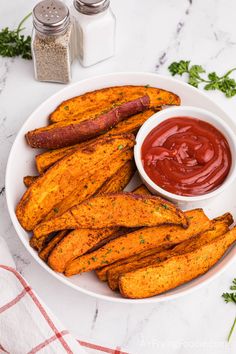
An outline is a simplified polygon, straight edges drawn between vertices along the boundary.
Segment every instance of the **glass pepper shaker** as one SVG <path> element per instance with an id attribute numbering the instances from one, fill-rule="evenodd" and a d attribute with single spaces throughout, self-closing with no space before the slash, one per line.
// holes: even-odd
<path id="1" fill-rule="evenodd" d="M 78 56 L 81 63 L 84 67 L 90 66 L 106 59 L 114 55 L 115 45 L 115 35 L 116 19 L 110 7 L 110 0 L 75 0 L 71 10 L 71 11 L 75 19 L 76 37 Z"/>
<path id="2" fill-rule="evenodd" d="M 32 53 L 34 64 L 35 76 L 37 80 L 62 83 L 68 83 L 71 78 L 71 65 L 74 56 L 73 35 L 73 27 L 68 8 L 64 3 L 58 0 L 45 0 L 38 3 L 33 10 L 33 23 L 32 46 Z"/>

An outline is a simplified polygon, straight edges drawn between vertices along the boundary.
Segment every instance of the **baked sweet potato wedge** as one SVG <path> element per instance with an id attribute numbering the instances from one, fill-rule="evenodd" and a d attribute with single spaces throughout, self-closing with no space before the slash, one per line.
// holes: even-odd
<path id="1" fill-rule="evenodd" d="M 163 261 L 171 256 L 175 252 L 184 252 L 191 251 L 191 249 L 196 248 L 197 243 L 200 247 L 200 245 L 209 241 L 229 231 L 229 227 L 233 221 L 231 214 L 228 213 L 220 218 L 211 222 L 207 230 L 202 229 L 201 233 L 192 237 L 189 239 L 180 243 L 171 250 L 169 250 L 159 253 L 152 254 L 129 262 L 124 264 L 116 265 L 107 270 L 107 278 L 109 287 L 113 290 L 117 290 L 119 287 L 119 277 L 124 274 L 146 266 L 152 265 L 152 264 Z"/>
<path id="2" fill-rule="evenodd" d="M 58 272 L 64 272 L 67 263 L 72 260 L 82 255 L 93 248 L 104 240 L 106 240 L 117 237 L 126 231 L 118 227 L 114 228 L 107 228 L 95 230 L 87 229 L 77 229 L 71 232 L 60 242 L 56 246 L 52 251 L 48 259 L 48 263 L 51 268 Z M 115 187 L 119 188 L 118 182 L 114 181 L 114 183 L 105 183 L 104 187 L 98 193 L 105 193 L 108 191 L 115 191 Z M 140 193 L 147 194 L 149 193 L 144 186 L 141 186 L 134 191 L 138 194 Z M 115 180 L 114 176 L 112 179 Z"/>
<path id="3" fill-rule="evenodd" d="M 142 228 L 138 230 L 122 236 L 110 242 L 98 250 L 87 255 L 82 256 L 69 263 L 66 268 L 65 273 L 68 276 L 75 274 L 79 274 L 83 272 L 90 271 L 126 258 L 152 248 L 158 248 L 159 252 L 174 245 L 184 241 L 202 230 L 206 230 L 209 226 L 210 222 L 201 209 L 197 209 L 195 210 L 186 212 L 186 215 L 189 219 L 189 226 L 186 230 L 179 226 L 162 225 L 158 227 L 154 227 Z"/>
<path id="4" fill-rule="evenodd" d="M 188 222 L 184 213 L 172 204 L 158 197 L 152 196 L 145 196 L 129 193 L 118 193 L 120 194 L 101 195 L 92 198 L 72 208 L 67 212 L 55 219 L 40 223 L 34 230 L 34 235 L 37 237 L 57 231 L 66 229 L 87 228 L 97 229 L 101 228 L 118 226 L 129 227 L 156 226 L 162 224 L 172 224 L 180 225 L 184 227 L 188 227 Z"/>
<path id="5" fill-rule="evenodd" d="M 30 231 L 59 203 L 74 191 L 82 180 L 89 179 L 100 167 L 101 169 L 111 161 L 119 156 L 122 150 L 132 148 L 134 144 L 134 137 L 128 134 L 124 135 L 101 138 L 83 149 L 79 149 L 70 155 L 61 160 L 49 169 L 45 174 L 40 177 L 30 186 L 21 199 L 16 208 L 16 214 L 20 223 L 26 230 Z"/>
<path id="6" fill-rule="evenodd" d="M 157 88 L 146 86 L 117 86 L 115 87 L 109 87 L 86 93 L 82 95 L 68 99 L 60 104 L 50 116 L 50 122 L 56 122 L 75 119 L 82 121 L 100 115 L 105 111 L 111 110 L 115 105 L 124 103 L 136 99 L 147 94 L 150 98 L 150 107 L 155 108 L 164 105 L 180 105 L 180 99 L 176 94 Z"/>
<path id="7" fill-rule="evenodd" d="M 111 161 L 107 161 L 107 163 L 103 165 L 103 168 L 97 170 L 89 179 L 85 179 L 77 185 L 74 191 L 69 195 L 65 198 L 52 209 L 44 219 L 44 221 L 51 220 L 56 217 L 59 217 L 74 206 L 80 203 L 94 195 L 102 188 L 106 189 L 105 184 L 106 182 L 109 183 L 111 190 L 113 189 L 119 191 L 123 190 L 123 185 L 127 186 L 126 185 L 132 177 L 135 171 L 135 166 L 132 160 L 133 156 L 133 149 L 122 149 L 119 154 L 116 155 L 116 158 Z M 117 174 L 117 178 L 112 178 L 116 172 Z M 117 186 L 112 187 L 113 182 L 117 184 Z"/>
<path id="8" fill-rule="evenodd" d="M 118 171 L 108 179 L 107 179 L 99 190 L 97 194 L 101 194 L 116 193 L 123 191 L 123 190 L 127 185 L 130 181 L 134 174 L 136 170 L 136 168 L 135 164 L 133 160 L 130 160 L 124 164 Z"/>
<path id="9" fill-rule="evenodd" d="M 135 171 L 135 167 L 133 161 L 131 161 L 133 154 L 133 149 L 128 149 L 125 151 L 121 151 L 119 155 L 113 160 L 109 163 L 107 162 L 102 168 L 97 170 L 96 173 L 78 183 L 78 186 L 65 198 L 59 203 L 55 205 L 51 211 L 47 215 L 44 219 L 44 221 L 51 220 L 61 215 L 75 205 L 76 205 L 98 193 L 102 194 L 102 190 L 110 189 L 112 191 L 117 192 L 123 190 L 123 189 L 132 177 Z M 34 249 L 40 250 L 44 243 L 44 239 L 48 236 L 46 234 L 36 238 L 34 234 L 31 238 L 31 245 L 34 245 Z M 108 185 L 106 188 L 106 181 Z"/>
<path id="10" fill-rule="evenodd" d="M 41 174 L 45 171 L 55 163 L 67 155 L 77 150 L 77 148 L 82 147 L 86 144 L 86 142 L 67 147 L 48 151 L 38 155 L 35 158 L 36 166 L 39 173 Z M 136 134 L 138 130 L 145 121 L 156 112 L 150 109 L 143 112 L 130 117 L 124 121 L 117 124 L 117 125 L 104 135 L 114 135 L 126 133 L 131 133 Z"/>
<path id="11" fill-rule="evenodd" d="M 68 233 L 68 231 L 67 230 L 63 230 L 55 235 L 42 249 L 39 253 L 39 257 L 46 262 L 47 262 L 49 256 L 51 252 L 54 248 Z"/>
<path id="12" fill-rule="evenodd" d="M 160 263 L 158 262 L 149 266 L 124 274 L 119 279 L 119 290 L 124 297 L 131 298 L 145 298 L 160 294 L 187 282 L 207 272 L 211 267 L 215 265 L 228 249 L 236 240 L 236 226 L 233 229 L 211 240 L 210 242 L 204 243 L 202 245 L 196 244 L 196 249 L 195 247 L 188 252 L 180 254 L 174 255 L 168 259 Z"/>
<path id="13" fill-rule="evenodd" d="M 146 95 L 123 104 L 115 108 L 108 112 L 101 115 L 96 118 L 77 123 L 77 122 L 67 124 L 59 127 L 52 125 L 30 131 L 26 135 L 26 139 L 29 145 L 34 148 L 38 148 L 55 149 L 76 144 L 98 136 L 109 130 L 117 124 L 128 117 L 146 110 L 149 108 L 150 102 L 149 96 Z"/>
<path id="14" fill-rule="evenodd" d="M 23 178 L 23 182 L 27 188 L 29 187 L 37 180 L 38 176 L 26 176 Z"/>

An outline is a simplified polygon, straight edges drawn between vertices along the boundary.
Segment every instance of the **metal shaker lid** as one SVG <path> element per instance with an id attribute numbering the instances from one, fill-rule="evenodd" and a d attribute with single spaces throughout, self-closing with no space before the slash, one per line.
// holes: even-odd
<path id="1" fill-rule="evenodd" d="M 74 7 L 80 12 L 87 15 L 92 15 L 100 13 L 104 11 L 108 8 L 110 4 L 110 0 L 74 0 Z"/>
<path id="2" fill-rule="evenodd" d="M 53 35 L 59 34 L 64 32 L 70 22 L 69 10 L 67 6 L 62 2 L 58 0 L 45 0 L 40 2 L 34 7 L 33 12 L 33 24 L 36 30 L 44 34 Z"/>

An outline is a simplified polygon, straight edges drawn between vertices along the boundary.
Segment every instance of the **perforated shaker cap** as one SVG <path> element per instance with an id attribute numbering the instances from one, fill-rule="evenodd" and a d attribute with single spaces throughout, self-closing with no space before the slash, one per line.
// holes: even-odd
<path id="1" fill-rule="evenodd" d="M 36 30 L 44 34 L 54 35 L 62 33 L 66 30 L 70 22 L 69 10 L 67 6 L 62 2 L 58 0 L 45 0 L 40 2 L 34 7 L 33 12 L 33 24 Z"/>
<path id="2" fill-rule="evenodd" d="M 92 15 L 100 13 L 104 11 L 108 8 L 110 4 L 110 0 L 74 0 L 74 7 L 80 12 L 87 15 Z"/>

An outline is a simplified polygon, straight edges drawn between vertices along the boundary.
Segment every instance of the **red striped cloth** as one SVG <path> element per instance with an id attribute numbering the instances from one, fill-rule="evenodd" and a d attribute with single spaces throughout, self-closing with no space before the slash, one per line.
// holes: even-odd
<path id="1" fill-rule="evenodd" d="M 39 298 L 24 279 L 12 266 L 14 263 L 4 240 L 0 238 L 0 353 L 20 354 L 33 353 L 49 354 L 54 353 L 58 354 L 65 353 L 77 353 L 75 354 L 94 353 L 127 354 L 118 349 L 112 349 L 89 343 L 75 339 L 63 325 Z M 2 264 L 3 257 L 5 264 Z"/>

